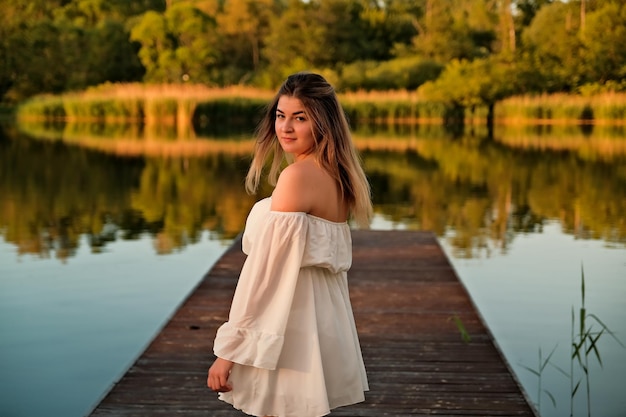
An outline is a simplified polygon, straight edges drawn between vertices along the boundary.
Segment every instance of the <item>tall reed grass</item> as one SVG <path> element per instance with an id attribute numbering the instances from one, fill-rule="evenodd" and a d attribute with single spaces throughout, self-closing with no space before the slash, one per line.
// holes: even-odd
<path id="1" fill-rule="evenodd" d="M 575 402 L 577 396 L 581 391 L 586 409 L 583 414 L 591 417 L 592 405 L 590 372 L 592 362 L 596 362 L 602 367 L 603 363 L 600 350 L 600 340 L 610 338 L 622 348 L 626 349 L 626 346 L 608 326 L 595 314 L 591 313 L 585 305 L 586 297 L 586 287 L 584 270 L 581 264 L 581 303 L 577 310 L 573 305 L 571 311 L 571 335 L 569 357 L 569 372 L 556 364 L 551 360 L 558 346 L 556 344 L 547 357 L 543 358 L 541 346 L 539 349 L 539 357 L 536 369 L 525 365 L 520 364 L 523 368 L 535 375 L 538 379 L 537 397 L 536 404 L 539 412 L 541 409 L 541 400 L 544 393 L 550 400 L 555 408 L 558 404 L 552 392 L 547 389 L 542 388 L 542 380 L 546 373 L 548 366 L 569 380 L 569 399 L 570 416 L 576 415 Z"/>
<path id="2" fill-rule="evenodd" d="M 39 95 L 20 104 L 17 110 L 17 119 L 35 119 L 92 120 L 110 122 L 125 120 L 141 121 L 150 124 L 168 124 L 182 126 L 225 118 L 232 119 L 257 120 L 260 116 L 260 110 L 274 95 L 273 91 L 241 86 L 222 88 L 213 88 L 202 85 L 183 84 L 171 85 L 134 84 L 104 84 L 84 91 L 57 95 Z M 508 124 L 528 124 L 532 123 L 555 124 L 626 124 L 626 93 L 603 93 L 592 95 L 573 95 L 559 94 L 511 97 L 496 104 L 495 111 L 496 122 Z M 429 102 L 423 99 L 414 91 L 363 91 L 339 94 L 341 102 L 351 122 L 372 121 L 376 123 L 428 122 L 463 121 L 474 124 L 486 122 L 488 107 L 482 106 L 461 110 L 439 103 Z"/>
<path id="3" fill-rule="evenodd" d="M 62 119 L 70 121 L 82 120 L 89 121 L 117 121 L 126 120 L 143 121 L 149 124 L 155 123 L 176 124 L 191 123 L 199 104 L 217 102 L 227 103 L 231 100 L 249 100 L 255 107 L 259 101 L 265 102 L 272 96 L 271 92 L 245 87 L 213 88 L 202 85 L 183 84 L 179 85 L 115 84 L 105 84 L 80 92 L 76 92 L 59 95 L 44 95 L 36 96 L 20 104 L 17 110 L 17 119 Z"/>
<path id="4" fill-rule="evenodd" d="M 501 122 L 514 123 L 549 123 L 553 124 L 577 122 L 603 124 L 626 123 L 626 93 L 602 93 L 593 95 L 550 94 L 517 96 L 506 99 L 498 103 L 495 110 L 496 119 Z"/>
<path id="5" fill-rule="evenodd" d="M 261 108 L 274 96 L 275 92 L 245 87 L 211 88 L 201 85 L 187 85 L 105 84 L 85 91 L 56 95 L 44 95 L 36 96 L 20 104 L 17 110 L 18 119 L 26 120 L 39 119 L 60 119 L 70 121 L 94 121 L 117 122 L 124 120 L 142 121 L 148 124 L 157 123 L 179 125 L 198 123 L 226 118 L 230 120 L 245 119 L 259 120 Z M 406 91 L 362 92 L 340 94 L 341 103 L 351 121 L 374 121 L 378 123 L 395 122 L 437 122 L 444 119 L 449 109 L 444 104 L 427 102 L 421 99 L 414 93 Z"/>
<path id="6" fill-rule="evenodd" d="M 416 93 L 405 91 L 361 91 L 343 94 L 339 97 L 343 107 L 350 119 L 356 121 L 373 121 L 379 123 L 394 122 L 392 123 L 421 121 L 425 122 L 432 121 L 440 121 L 445 117 L 446 109 L 445 104 L 428 102 L 420 99 Z"/>

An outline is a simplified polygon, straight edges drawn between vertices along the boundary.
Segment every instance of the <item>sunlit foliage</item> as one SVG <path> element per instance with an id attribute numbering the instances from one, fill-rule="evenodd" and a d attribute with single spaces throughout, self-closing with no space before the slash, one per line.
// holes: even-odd
<path id="1" fill-rule="evenodd" d="M 0 101 L 15 102 L 34 94 L 66 92 L 105 82 L 133 81 L 178 83 L 197 82 L 218 86 L 241 84 L 273 89 L 289 73 L 306 69 L 322 72 L 342 90 L 415 89 L 430 81 L 436 81 L 439 97 L 449 102 L 468 103 L 480 101 L 486 106 L 501 97 L 523 93 L 565 92 L 572 93 L 593 88 L 614 91 L 626 90 L 625 48 L 626 4 L 622 1 L 573 0 L 569 1 L 531 0 L 208 0 L 147 0 L 130 2 L 121 0 L 0 1 Z M 459 91 L 456 86 L 478 84 L 479 88 Z"/>

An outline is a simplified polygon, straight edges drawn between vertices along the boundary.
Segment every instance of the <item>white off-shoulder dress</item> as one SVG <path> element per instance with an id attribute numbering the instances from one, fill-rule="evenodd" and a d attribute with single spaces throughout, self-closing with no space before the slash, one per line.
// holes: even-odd
<path id="1" fill-rule="evenodd" d="M 256 203 L 248 217 L 242 241 L 242 249 L 248 256 L 243 266 L 232 303 L 228 321 L 218 329 L 214 344 L 214 355 L 235 362 L 229 380 L 233 387 L 231 392 L 219 394 L 220 399 L 249 415 L 289 417 L 316 417 L 326 415 L 334 408 L 363 401 L 368 384 L 348 291 L 347 272 L 351 265 L 352 255 L 351 233 L 347 223 L 338 223 L 300 212 L 286 212 L 270 211 L 271 199 L 267 198 Z"/>

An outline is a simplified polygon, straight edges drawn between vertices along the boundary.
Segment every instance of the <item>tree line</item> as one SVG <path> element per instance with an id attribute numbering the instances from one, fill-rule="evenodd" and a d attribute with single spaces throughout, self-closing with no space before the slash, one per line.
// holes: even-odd
<path id="1" fill-rule="evenodd" d="M 479 105 L 490 105 L 507 96 L 530 93 L 626 91 L 626 3 L 621 0 L 571 0 L 566 2 L 545 0 L 115 0 L 0 0 L 0 101 L 12 104 L 39 93 L 62 93 L 108 82 L 200 83 L 215 87 L 241 84 L 274 89 L 288 74 L 305 69 L 321 72 L 342 91 L 406 89 L 416 90 L 427 99 L 467 108 Z"/>

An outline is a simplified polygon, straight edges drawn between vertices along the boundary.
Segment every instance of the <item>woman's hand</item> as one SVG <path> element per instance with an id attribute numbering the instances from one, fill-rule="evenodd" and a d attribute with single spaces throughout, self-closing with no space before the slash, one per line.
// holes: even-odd
<path id="1" fill-rule="evenodd" d="M 232 390 L 232 386 L 228 382 L 229 375 L 231 370 L 233 366 L 233 362 L 223 359 L 218 357 L 212 365 L 208 371 L 207 386 L 214 391 L 219 392 L 228 392 Z"/>

